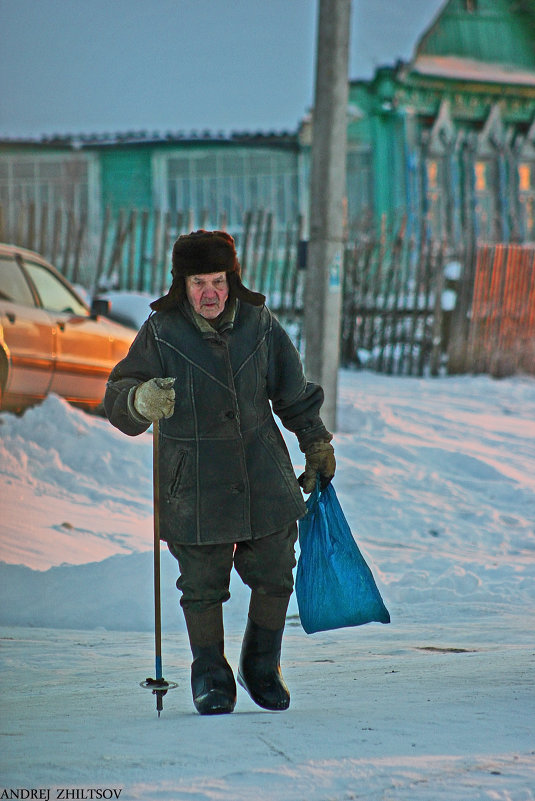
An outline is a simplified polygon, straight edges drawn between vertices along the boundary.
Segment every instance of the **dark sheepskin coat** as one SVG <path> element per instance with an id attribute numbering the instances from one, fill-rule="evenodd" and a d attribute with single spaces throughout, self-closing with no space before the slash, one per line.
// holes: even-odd
<path id="1" fill-rule="evenodd" d="M 272 409 L 285 427 L 297 435 L 301 449 L 317 439 L 331 439 L 318 414 L 323 401 L 323 389 L 305 379 L 300 358 L 288 335 L 267 307 L 240 303 L 232 329 L 224 333 L 202 332 L 181 307 L 153 313 L 141 328 L 126 357 L 112 370 L 105 395 L 104 407 L 111 423 L 129 436 L 140 434 L 150 427 L 136 413 L 132 403 L 133 392 L 139 384 L 154 377 L 175 377 L 176 402 L 173 417 L 160 420 L 159 464 L 160 486 L 160 533 L 163 540 L 185 544 L 213 544 L 259 538 L 279 530 L 305 514 L 306 509 L 284 440 L 273 417 Z"/>

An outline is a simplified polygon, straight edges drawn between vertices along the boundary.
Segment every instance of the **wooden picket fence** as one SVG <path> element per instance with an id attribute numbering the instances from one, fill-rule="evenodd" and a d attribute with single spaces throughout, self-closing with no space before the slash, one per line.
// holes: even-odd
<path id="1" fill-rule="evenodd" d="M 171 279 L 170 250 L 176 237 L 197 228 L 209 228 L 209 222 L 204 213 L 197 220 L 191 211 L 174 213 L 153 209 L 121 209 L 116 215 L 107 207 L 100 222 L 89 225 L 86 215 L 75 216 L 72 211 L 64 208 L 50 208 L 45 204 L 37 210 L 35 204 L 22 205 L 9 216 L 0 204 L 0 241 L 12 243 L 38 252 L 53 263 L 68 279 L 95 291 L 110 288 L 159 294 L 165 291 Z M 302 236 L 302 219 L 298 218 L 281 230 L 276 228 L 273 214 L 264 210 L 246 211 L 241 229 L 233 232 L 243 272 L 249 283 L 278 298 L 281 308 L 291 309 L 299 305 L 298 278 L 296 272 L 298 243 Z M 228 229 L 223 213 L 217 226 L 222 230 Z M 8 218 L 16 222 L 8 225 Z"/>
<path id="2" fill-rule="evenodd" d="M 50 261 L 67 277 L 76 283 L 84 281 L 90 271 L 86 267 L 85 263 L 91 252 L 91 245 L 88 241 L 88 220 L 85 214 L 76 217 L 72 210 L 59 207 L 51 208 L 46 203 L 39 207 L 34 203 L 19 205 L 15 210 L 15 214 L 8 214 L 9 210 L 0 205 L 0 241 L 38 252 Z"/>
<path id="3" fill-rule="evenodd" d="M 412 375 L 439 375 L 447 348 L 444 323 L 445 314 L 441 304 L 444 279 L 445 244 L 421 237 L 420 241 L 406 237 L 406 222 L 403 218 L 397 231 L 389 233 L 383 228 L 378 238 L 362 236 L 346 251 L 343 298 L 344 307 L 341 346 L 341 356 L 343 365 L 360 364 L 389 374 Z"/>
<path id="4" fill-rule="evenodd" d="M 365 225 L 345 249 L 341 349 L 343 366 L 364 366 L 387 374 L 436 376 L 447 371 L 480 372 L 503 375 L 519 371 L 534 373 L 535 309 L 535 248 L 527 246 L 485 245 L 476 250 L 473 258 L 444 242 L 428 239 L 424 222 L 418 236 L 407 236 L 406 220 L 402 219 L 394 229 L 382 224 L 378 232 Z M 170 281 L 170 250 L 177 235 L 208 225 L 207 219 L 194 220 L 193 214 L 132 209 L 113 214 L 107 208 L 99 225 L 89 225 L 86 217 L 76 218 L 70 210 L 29 206 L 18 209 L 15 226 L 10 229 L 0 205 L 0 240 L 38 251 L 58 267 L 68 279 L 86 287 L 92 294 L 112 289 L 146 292 L 154 298 L 166 291 Z M 281 231 L 270 212 L 258 210 L 246 212 L 241 229 L 233 233 L 246 285 L 267 295 L 268 303 L 290 331 L 296 345 L 301 346 L 305 269 L 303 219 L 298 218 Z M 449 287 L 444 265 L 453 259 L 465 265 L 459 284 L 463 290 L 454 310 L 443 306 L 443 292 Z M 227 223 L 222 215 L 218 226 L 225 231 Z M 450 345 L 456 331 L 455 354 Z"/>

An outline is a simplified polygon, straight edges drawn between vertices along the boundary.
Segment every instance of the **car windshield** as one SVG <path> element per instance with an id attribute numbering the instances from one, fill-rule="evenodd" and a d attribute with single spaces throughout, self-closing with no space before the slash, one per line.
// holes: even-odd
<path id="1" fill-rule="evenodd" d="M 25 262 L 25 265 L 36 288 L 44 308 L 51 311 L 71 313 L 74 315 L 87 317 L 89 313 L 87 309 L 65 285 L 60 281 L 44 266 L 30 262 Z"/>
<path id="2" fill-rule="evenodd" d="M 27 306 L 35 306 L 34 298 L 27 281 L 21 269 L 14 259 L 4 257 L 0 257 L 0 297 L 1 299 Z"/>

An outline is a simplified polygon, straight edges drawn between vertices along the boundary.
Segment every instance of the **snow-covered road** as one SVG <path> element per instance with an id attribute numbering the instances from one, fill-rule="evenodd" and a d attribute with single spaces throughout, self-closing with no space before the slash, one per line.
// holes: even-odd
<path id="1" fill-rule="evenodd" d="M 293 696 L 289 712 L 271 713 L 258 709 L 240 689 L 234 715 L 204 719 L 194 713 L 189 690 L 189 654 L 175 588 L 176 565 L 165 549 L 162 554 L 164 650 L 164 675 L 180 685 L 165 697 L 162 718 L 157 719 L 154 698 L 138 684 L 154 672 L 152 628 L 151 437 L 124 438 L 104 420 L 89 417 L 52 397 L 20 418 L 0 414 L 0 488 L 2 500 L 0 588 L 2 691 L 0 788 L 117 788 L 121 798 L 172 801 L 351 801 L 533 801 L 535 797 L 535 381 L 523 377 L 497 382 L 484 377 L 408 379 L 342 371 L 340 377 L 340 427 L 335 439 L 338 466 L 335 487 L 354 534 L 373 571 L 393 622 L 306 636 L 292 601 L 283 650 L 283 670 Z M 236 666 L 249 598 L 236 576 L 225 612 L 228 660 Z M 286 437 L 297 472 L 303 457 L 290 434 Z"/>
<path id="2" fill-rule="evenodd" d="M 209 801 L 318 801 L 356 799 L 383 799 L 440 801 L 526 800 L 535 797 L 535 773 L 533 729 L 533 648 L 524 643 L 524 631 L 511 631 L 515 621 L 481 619 L 468 637 L 454 625 L 394 625 L 388 632 L 372 627 L 307 637 L 298 626 L 289 626 L 284 649 L 285 676 L 292 690 L 292 708 L 285 714 L 260 711 L 241 690 L 234 715 L 208 719 L 199 717 L 192 708 L 188 680 L 189 653 L 184 637 L 169 637 L 165 645 L 166 676 L 180 685 L 166 695 L 161 719 L 157 718 L 153 696 L 135 684 L 152 670 L 152 637 L 148 634 L 10 628 L 3 631 L 4 673 L 4 701 L 10 698 L 2 729 L 10 760 L 3 771 L 2 784 L 11 786 L 123 788 L 122 798 Z M 231 634 L 226 652 L 235 666 L 239 651 L 239 635 Z"/>

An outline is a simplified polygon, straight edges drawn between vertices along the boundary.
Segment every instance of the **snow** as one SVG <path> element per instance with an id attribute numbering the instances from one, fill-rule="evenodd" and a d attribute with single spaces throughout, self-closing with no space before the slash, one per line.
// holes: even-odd
<path id="1" fill-rule="evenodd" d="M 109 300 L 111 304 L 111 313 L 112 319 L 115 315 L 119 321 L 123 322 L 139 329 L 151 312 L 150 306 L 150 302 L 154 300 L 154 296 L 150 293 L 138 292 L 126 292 L 103 288 L 99 293 L 99 297 Z"/>
<path id="2" fill-rule="evenodd" d="M 351 801 L 529 801 L 535 799 L 534 695 L 533 691 L 535 579 L 535 380 L 523 376 L 499 381 L 482 376 L 415 379 L 341 370 L 339 386 L 339 428 L 334 441 L 338 465 L 334 486 L 357 541 L 373 572 L 393 621 L 389 626 L 374 624 L 306 636 L 299 623 L 295 598 L 290 606 L 283 648 L 283 671 L 293 696 L 289 712 L 271 713 L 258 709 L 241 689 L 233 715 L 204 718 L 194 713 L 189 686 L 190 655 L 178 602 L 176 562 L 162 546 L 163 675 L 179 685 L 165 696 L 162 717 L 157 719 L 154 697 L 137 685 L 154 672 L 153 642 L 151 433 L 128 439 L 105 420 L 76 410 L 54 395 L 22 416 L 0 413 L 0 550 L 2 697 L 1 788 L 52 788 L 104 788 L 121 789 L 121 799 L 176 801 Z M 248 603 L 247 589 L 233 576 L 230 601 L 224 606 L 228 661 L 236 667 Z M 284 432 L 297 473 L 304 461 L 293 436 Z"/>
<path id="3" fill-rule="evenodd" d="M 118 277 L 114 274 L 101 280 L 94 294 L 86 287 L 80 284 L 74 285 L 77 292 L 90 308 L 93 297 L 110 301 L 110 312 L 109 317 L 127 326 L 139 329 L 151 313 L 150 304 L 154 299 L 154 295 L 146 292 L 126 291 L 116 290 L 111 288 L 118 281 Z"/>

